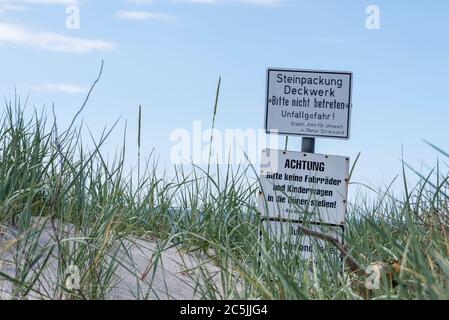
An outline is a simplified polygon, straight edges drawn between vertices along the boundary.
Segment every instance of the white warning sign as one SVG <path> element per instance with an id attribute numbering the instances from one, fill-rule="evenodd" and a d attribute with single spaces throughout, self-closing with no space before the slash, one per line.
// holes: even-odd
<path id="1" fill-rule="evenodd" d="M 262 223 L 263 227 L 270 239 L 276 240 L 277 243 L 282 244 L 283 253 L 287 254 L 291 251 L 299 253 L 302 259 L 307 260 L 314 260 L 314 253 L 317 251 L 326 251 L 330 254 L 338 257 L 338 252 L 334 246 L 326 241 L 309 236 L 304 233 L 302 227 L 304 226 L 299 222 L 263 220 Z M 330 236 L 342 243 L 344 230 L 342 226 L 327 226 L 314 225 L 306 227 L 310 230 Z"/>
<path id="2" fill-rule="evenodd" d="M 303 70 L 281 69 L 270 68 L 267 71 L 267 83 L 265 125 L 266 133 L 273 133 L 314 137 L 345 139 L 349 139 L 350 131 L 350 116 L 352 104 L 352 72 Z"/>
<path id="3" fill-rule="evenodd" d="M 262 218 L 279 218 L 337 225 L 344 225 L 347 206 L 347 198 L 349 179 L 349 158 L 345 157 L 268 149 L 262 151 L 260 182 L 261 189 L 258 199 L 258 205 Z"/>

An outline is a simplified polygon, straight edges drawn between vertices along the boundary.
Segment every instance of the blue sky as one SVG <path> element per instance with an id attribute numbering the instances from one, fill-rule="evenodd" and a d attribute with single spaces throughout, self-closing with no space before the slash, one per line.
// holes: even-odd
<path id="1" fill-rule="evenodd" d="M 154 146 L 162 161 L 168 161 L 168 155 L 173 143 L 169 139 L 172 130 L 178 128 L 192 129 L 192 121 L 201 120 L 203 127 L 210 127 L 213 103 L 218 77 L 222 76 L 222 87 L 216 126 L 221 129 L 263 129 L 266 67 L 277 67 L 353 71 L 354 88 L 351 137 L 349 141 L 317 140 L 317 152 L 355 157 L 360 151 L 362 155 L 354 179 L 375 186 L 387 183 L 401 170 L 401 147 L 408 162 L 419 169 L 422 163 L 433 167 L 438 155 L 420 140 L 426 139 L 449 151 L 449 144 L 446 134 L 449 112 L 447 95 L 449 87 L 449 42 L 446 34 L 449 30 L 449 2 L 445 1 L 327 0 L 302 1 L 284 0 L 139 0 L 76 0 L 80 13 L 80 30 L 66 29 L 66 8 L 73 0 L 0 0 L 0 96 L 10 99 L 15 87 L 22 96 L 30 95 L 30 103 L 38 108 L 55 103 L 55 110 L 61 125 L 68 124 L 84 98 L 86 90 L 96 77 L 101 59 L 105 59 L 105 71 L 83 115 L 86 124 L 95 134 L 121 117 L 117 133 L 109 144 L 111 152 L 119 142 L 120 134 L 126 123 L 128 130 L 127 141 L 130 159 L 135 159 L 137 108 L 142 103 L 143 113 L 143 153 L 148 155 Z M 380 30 L 368 30 L 365 26 L 367 5 L 377 5 L 380 10 Z M 291 138 L 290 149 L 299 149 L 299 138 Z"/>

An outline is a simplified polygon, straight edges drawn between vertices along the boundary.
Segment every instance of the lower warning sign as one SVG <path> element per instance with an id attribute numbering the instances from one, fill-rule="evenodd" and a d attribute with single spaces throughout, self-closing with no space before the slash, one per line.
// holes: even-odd
<path id="1" fill-rule="evenodd" d="M 336 225 L 344 225 L 347 203 L 347 197 L 349 178 L 349 158 L 346 157 L 267 149 L 262 152 L 260 181 L 261 189 L 258 200 L 259 210 L 263 218 L 279 218 L 297 220 L 306 220 L 312 222 Z"/>
<path id="2" fill-rule="evenodd" d="M 302 228 L 304 225 L 300 222 L 296 222 L 277 220 L 263 220 L 262 223 L 263 227 L 269 238 L 277 243 L 282 244 L 283 253 L 287 253 L 290 251 L 299 253 L 302 259 L 311 261 L 315 260 L 315 254 L 318 250 L 323 254 L 330 256 L 338 257 L 338 253 L 333 245 L 323 240 L 321 240 L 305 234 Z M 342 226 L 324 226 L 316 224 L 315 225 L 307 226 L 307 230 L 309 230 L 332 237 L 342 243 L 344 230 Z"/>

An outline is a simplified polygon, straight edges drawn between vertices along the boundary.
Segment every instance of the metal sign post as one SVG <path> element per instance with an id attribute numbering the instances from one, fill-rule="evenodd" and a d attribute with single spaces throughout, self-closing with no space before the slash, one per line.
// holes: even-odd
<path id="1" fill-rule="evenodd" d="M 302 140 L 302 144 L 301 151 L 307 153 L 315 153 L 315 138 L 303 137 Z"/>

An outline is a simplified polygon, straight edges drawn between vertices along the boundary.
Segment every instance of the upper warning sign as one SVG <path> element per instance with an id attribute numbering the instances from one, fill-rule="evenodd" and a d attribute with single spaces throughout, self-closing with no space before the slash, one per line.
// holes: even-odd
<path id="1" fill-rule="evenodd" d="M 349 139 L 350 123 L 350 114 L 352 103 L 352 72 L 346 72 L 280 69 L 268 68 L 267 73 L 267 91 L 265 121 L 265 126 L 267 133 L 273 133 L 314 137 Z"/>

